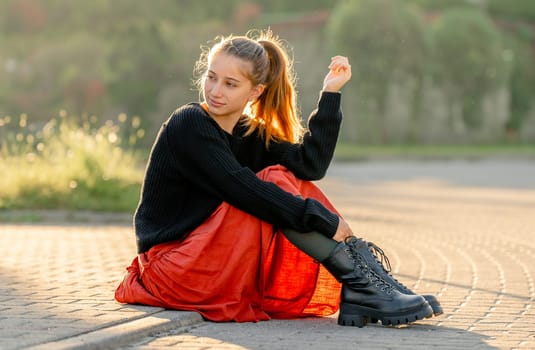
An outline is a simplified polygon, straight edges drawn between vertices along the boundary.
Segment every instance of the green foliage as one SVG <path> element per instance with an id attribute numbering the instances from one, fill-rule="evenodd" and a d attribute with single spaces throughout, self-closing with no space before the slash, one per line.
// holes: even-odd
<path id="1" fill-rule="evenodd" d="M 402 5 L 400 1 L 394 0 L 354 0 L 347 2 L 336 8 L 332 15 L 328 31 L 329 38 L 334 47 L 354 58 L 353 72 L 355 73 L 360 85 L 372 96 L 377 96 L 383 94 L 385 85 L 392 81 L 396 76 L 417 70 L 421 67 L 422 60 L 425 56 L 425 42 L 423 30 L 419 17 L 415 16 Z"/>
<path id="2" fill-rule="evenodd" d="M 411 79 L 420 80 L 425 73 L 425 61 L 427 57 L 428 46 L 421 15 L 413 8 L 407 7 L 399 0 L 355 0 L 344 2 L 334 10 L 328 28 L 328 37 L 333 46 L 352 59 L 352 70 L 357 83 L 358 95 L 375 102 L 377 106 L 379 124 L 377 129 L 381 132 L 381 141 L 387 141 L 388 137 L 386 129 L 385 111 L 388 98 L 389 86 L 397 81 Z"/>
<path id="3" fill-rule="evenodd" d="M 255 2 L 262 7 L 264 11 L 271 12 L 280 12 L 303 11 L 307 11 L 325 9 L 329 9 L 333 7 L 336 3 L 336 1 L 330 0 L 316 0 L 298 1 L 276 0 L 258 0 Z"/>
<path id="4" fill-rule="evenodd" d="M 435 123 L 428 111 L 437 88 L 442 95 L 444 86 L 451 85 L 450 91 L 472 97 L 462 103 L 458 97 L 451 105 L 463 104 L 464 122 L 476 131 L 485 129 L 478 102 L 494 98 L 485 88 L 493 84 L 489 76 L 495 74 L 494 83 L 509 82 L 502 91 L 511 92 L 507 128 L 529 139 L 530 117 L 533 110 L 533 84 L 531 78 L 534 67 L 533 51 L 527 48 L 534 41 L 535 2 L 523 0 L 334 0 L 285 1 L 261 0 L 251 2 L 240 0 L 222 0 L 215 2 L 187 0 L 93 0 L 2 0 L 0 4 L 0 107 L 0 116 L 28 113 L 35 122 L 43 123 L 60 109 L 66 109 L 75 114 L 93 113 L 105 121 L 121 112 L 140 115 L 150 135 L 155 132 L 164 118 L 178 105 L 197 99 L 197 92 L 191 88 L 192 67 L 199 53 L 199 47 L 218 34 L 240 34 L 253 27 L 271 27 L 294 46 L 297 70 L 301 69 L 298 81 L 303 110 L 314 103 L 324 66 L 322 59 L 339 52 L 350 55 L 356 76 L 345 90 L 358 95 L 360 99 L 349 99 L 353 106 L 359 104 L 358 122 L 347 118 L 342 137 L 354 141 L 363 135 L 379 142 L 394 138 L 393 134 L 407 132 L 396 129 L 387 132 L 393 115 L 402 107 L 408 106 L 410 133 L 404 139 L 415 143 L 427 134 L 423 123 Z M 506 34 L 506 53 L 502 48 L 501 63 L 496 63 L 496 71 L 487 68 L 481 81 L 486 84 L 481 91 L 458 79 L 459 89 L 446 81 L 448 74 L 439 73 L 450 58 L 429 55 L 429 44 L 435 41 L 429 34 L 433 23 L 442 23 L 453 8 L 476 12 L 486 19 L 483 25 Z M 472 33 L 468 25 L 463 37 L 454 20 L 448 20 L 452 28 L 443 30 L 460 34 L 460 45 L 471 45 L 468 36 L 479 37 L 470 53 L 472 59 L 491 65 L 485 58 L 494 57 L 495 51 L 484 51 L 485 40 L 495 41 L 495 33 Z M 465 65 L 466 77 L 473 77 L 483 66 Z M 442 86 L 431 86 L 428 72 L 437 67 L 436 81 Z M 400 90 L 404 93 L 404 106 L 391 104 Z M 329 10 L 332 15 L 328 23 L 328 34 L 324 35 L 323 21 Z M 453 56 L 452 66 L 466 51 Z M 474 15 L 470 20 L 476 27 L 480 21 Z"/>
<path id="5" fill-rule="evenodd" d="M 454 8 L 467 8 L 478 9 L 487 12 L 496 18 L 518 21 L 518 20 L 534 22 L 535 20 L 535 2 L 530 0 L 402 0 L 410 4 L 415 4 L 428 11 L 442 11 Z"/>
<path id="6" fill-rule="evenodd" d="M 453 8 L 465 7 L 466 8 L 480 8 L 481 6 L 477 1 L 463 0 L 402 0 L 406 3 L 416 5 L 426 10 L 435 11 L 441 11 Z"/>
<path id="7" fill-rule="evenodd" d="M 142 172 L 139 168 L 139 158 L 135 152 L 135 146 L 144 135 L 144 130 L 140 128 L 139 117 L 128 118 L 125 114 L 119 115 L 117 122 L 108 121 L 98 126 L 96 117 L 68 118 L 66 112 L 62 111 L 59 117 L 49 120 L 41 129 L 29 123 L 27 115 L 22 114 L 17 121 L 9 117 L 0 118 L 0 137 L 2 141 L 0 151 L 0 171 L 4 174 L 0 187 L 0 209 L 32 208 L 37 209 L 61 208 L 118 211 L 130 211 L 134 209 L 139 195 Z"/>
<path id="8" fill-rule="evenodd" d="M 163 40 L 158 23 L 148 22 L 133 22 L 125 25 L 115 31 L 111 41 L 113 49 L 108 56 L 108 66 L 109 72 L 107 84 L 112 98 L 116 101 L 128 101 L 124 111 L 128 113 L 137 113 L 144 114 L 156 107 L 159 90 L 161 85 L 165 85 L 167 81 L 169 63 L 168 60 L 171 50 L 167 43 Z"/>
<path id="9" fill-rule="evenodd" d="M 88 113 L 110 118 L 120 112 L 141 115 L 145 125 L 151 126 L 150 118 L 164 119 L 180 102 L 188 102 L 197 95 L 190 91 L 191 70 L 201 43 L 212 37 L 213 20 L 230 18 L 237 1 L 231 0 L 214 3 L 208 7 L 202 2 L 187 0 L 162 0 L 158 2 L 121 0 L 72 1 L 50 0 L 44 1 L 9 0 L 0 3 L 0 27 L 5 35 L 1 36 L 0 68 L 0 116 L 28 113 L 38 122 L 64 108 L 76 114 Z M 173 106 L 162 105 L 162 99 L 169 99 L 169 90 L 177 93 Z"/>
<path id="10" fill-rule="evenodd" d="M 21 110 L 32 115 L 40 115 L 56 109 L 60 102 L 63 107 L 81 112 L 85 110 L 91 110 L 96 113 L 102 112 L 107 99 L 105 95 L 105 87 L 100 74 L 106 67 L 105 56 L 106 49 L 102 42 L 90 35 L 83 33 L 77 33 L 62 41 L 58 41 L 47 45 L 38 47 L 22 61 L 17 62 L 12 73 L 5 76 L 9 81 L 10 94 L 6 96 L 7 104 L 13 107 L 3 112 L 11 114 Z"/>
<path id="11" fill-rule="evenodd" d="M 486 7 L 490 13 L 496 16 L 509 19 L 520 19 L 533 22 L 535 19 L 535 2 L 530 0 L 486 0 Z"/>
<path id="12" fill-rule="evenodd" d="M 533 56 L 530 41 L 522 40 L 517 36 L 509 35 L 506 41 L 508 48 L 506 52 L 508 60 L 510 60 L 511 67 L 511 75 L 509 84 L 511 92 L 511 96 L 510 107 L 511 113 L 506 125 L 508 133 L 517 134 L 521 129 L 523 124 L 527 118 L 534 104 L 535 94 L 533 87 L 535 87 L 535 67 L 533 64 Z"/>
<path id="13" fill-rule="evenodd" d="M 463 113 L 462 117 L 467 126 L 475 127 L 480 125 L 482 116 L 480 108 L 483 96 L 497 88 L 505 82 L 507 67 L 505 60 L 501 34 L 486 15 L 482 11 L 467 9 L 451 9 L 444 12 L 433 26 L 432 36 L 434 47 L 434 54 L 433 58 L 436 80 L 445 87 L 448 95 L 453 101 L 461 104 Z"/>
<path id="14" fill-rule="evenodd" d="M 0 28 L 5 34 L 28 33 L 37 34 L 37 31 L 46 31 L 42 34 L 54 36 L 61 35 L 75 31 L 89 31 L 99 36 L 105 36 L 114 32 L 118 27 L 136 22 L 141 23 L 145 22 L 170 21 L 177 23 L 193 23 L 197 24 L 208 19 L 225 19 L 230 17 L 241 0 L 222 0 L 215 2 L 206 2 L 194 0 L 161 0 L 155 1 L 133 0 L 95 0 L 91 1 L 77 0 L 3 0 L 0 4 Z"/>

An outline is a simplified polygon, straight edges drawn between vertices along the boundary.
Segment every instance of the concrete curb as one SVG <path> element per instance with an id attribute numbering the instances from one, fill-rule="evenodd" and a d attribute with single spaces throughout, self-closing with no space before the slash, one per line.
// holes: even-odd
<path id="1" fill-rule="evenodd" d="M 60 340 L 42 344 L 26 349 L 33 350 L 42 350 L 47 349 L 68 350 L 116 349 L 120 347 L 129 345 L 145 337 L 161 332 L 165 332 L 171 330 L 176 331 L 181 328 L 185 328 L 203 322 L 202 317 L 196 312 L 170 311 L 165 310 L 133 321 L 123 323 Z"/>

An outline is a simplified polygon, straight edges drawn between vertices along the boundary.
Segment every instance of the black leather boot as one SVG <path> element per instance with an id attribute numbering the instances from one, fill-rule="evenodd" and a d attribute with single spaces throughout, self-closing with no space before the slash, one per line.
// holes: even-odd
<path id="1" fill-rule="evenodd" d="M 370 254 L 368 257 L 366 252 L 363 252 L 367 260 L 374 258 L 378 264 L 372 264 L 372 269 L 378 274 L 387 282 L 393 286 L 399 291 L 404 294 L 412 295 L 417 294 L 411 290 L 396 279 L 390 274 L 391 268 L 388 258 L 380 247 L 371 242 L 367 242 Z M 422 295 L 427 301 L 431 307 L 435 316 L 437 316 L 443 313 L 443 310 L 437 298 L 433 295 Z"/>
<path id="2" fill-rule="evenodd" d="M 322 261 L 323 266 L 339 281 L 343 284 L 342 289 L 340 309 L 338 320 L 338 324 L 343 325 L 362 327 L 372 320 L 380 320 L 383 325 L 397 325 L 404 324 L 428 317 L 432 314 L 432 309 L 424 298 L 418 295 L 409 295 L 401 293 L 377 274 L 374 270 L 370 268 L 370 264 L 377 263 L 375 259 L 369 262 L 361 252 L 363 248 L 370 253 L 366 241 L 351 237 L 346 243 L 342 242 L 338 244 L 329 257 Z"/>

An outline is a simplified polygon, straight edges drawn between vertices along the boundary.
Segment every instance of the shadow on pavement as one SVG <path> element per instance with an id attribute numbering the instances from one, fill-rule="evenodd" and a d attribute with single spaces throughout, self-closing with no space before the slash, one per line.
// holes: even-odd
<path id="1" fill-rule="evenodd" d="M 257 323 L 213 323 L 207 322 L 187 332 L 176 337 L 176 346 L 188 344 L 214 343 L 214 349 L 218 343 L 237 345 L 245 349 L 385 349 L 395 348 L 408 349 L 453 349 L 457 348 L 498 349 L 486 343 L 493 338 L 476 332 L 451 327 L 435 326 L 432 319 L 402 327 L 384 327 L 380 325 L 368 325 L 362 328 L 350 327 L 344 327 L 337 325 L 336 318 L 311 318 L 299 320 L 274 320 Z"/>

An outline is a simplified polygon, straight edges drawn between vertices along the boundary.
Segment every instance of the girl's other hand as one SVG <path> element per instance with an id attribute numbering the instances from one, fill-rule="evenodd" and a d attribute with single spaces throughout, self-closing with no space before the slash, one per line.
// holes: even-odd
<path id="1" fill-rule="evenodd" d="M 339 224 L 337 230 L 335 234 L 332 238 L 338 242 L 342 242 L 347 237 L 354 236 L 354 235 L 351 229 L 347 223 L 344 219 L 340 217 L 339 220 Z"/>
<path id="2" fill-rule="evenodd" d="M 324 79 L 323 86 L 323 91 L 337 92 L 350 80 L 351 76 L 351 65 L 350 65 L 347 57 L 343 56 L 335 56 L 331 58 L 331 62 L 329 66 L 329 71 Z"/>

